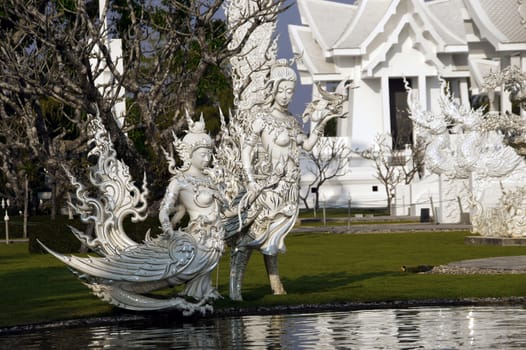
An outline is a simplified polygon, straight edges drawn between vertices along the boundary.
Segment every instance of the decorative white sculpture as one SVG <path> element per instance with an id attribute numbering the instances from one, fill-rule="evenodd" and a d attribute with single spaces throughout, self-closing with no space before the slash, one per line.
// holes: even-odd
<path id="1" fill-rule="evenodd" d="M 233 181 L 223 181 L 231 184 L 227 192 L 231 201 L 240 200 L 238 221 L 233 220 L 226 226 L 239 225 L 238 234 L 230 235 L 228 241 L 231 246 L 231 262 L 229 295 L 232 300 L 242 300 L 241 294 L 243 275 L 253 249 L 258 249 L 263 255 L 273 294 L 286 294 L 279 276 L 277 254 L 285 251 L 284 239 L 294 225 L 298 212 L 299 178 L 299 147 L 310 151 L 323 133 L 323 128 L 330 119 L 345 116 L 347 98 L 345 81 L 340 84 L 335 93 L 328 93 L 318 86 L 321 98 L 310 103 L 303 115 L 303 122 L 311 121 L 315 126 L 310 136 L 303 134 L 301 126 L 288 111 L 288 106 L 293 96 L 296 82 L 296 74 L 288 65 L 287 61 L 276 59 L 276 42 L 274 38 L 275 21 L 272 11 L 268 11 L 270 18 L 264 18 L 245 43 L 240 53 L 231 59 L 236 109 L 230 119 L 229 132 L 218 153 L 218 161 L 232 174 L 237 174 L 242 182 L 232 185 Z M 242 38 L 252 23 L 244 20 L 259 9 L 279 7 L 279 2 L 250 0 L 242 1 L 231 0 L 227 6 L 227 19 L 233 38 Z M 241 43 L 238 39 L 231 44 L 235 47 Z M 241 162 L 231 162 L 234 158 Z M 225 159 L 228 153 L 230 160 Z"/>
<path id="2" fill-rule="evenodd" d="M 220 296 L 210 281 L 210 273 L 218 264 L 226 239 L 232 247 L 230 283 L 230 298 L 241 301 L 242 278 L 252 250 L 257 249 L 263 253 L 273 293 L 285 294 L 278 272 L 277 253 L 285 251 L 284 239 L 294 225 L 298 213 L 299 169 L 299 147 L 310 151 L 323 133 L 323 128 L 330 119 L 346 117 L 346 85 L 343 81 L 334 93 L 329 93 L 319 87 L 321 98 L 311 103 L 303 116 L 304 122 L 310 121 L 314 124 L 311 135 L 305 135 L 296 119 L 287 111 L 295 89 L 296 75 L 287 61 L 275 59 L 276 46 L 272 36 L 276 20 L 272 16 L 271 21 L 256 28 L 241 53 L 232 60 L 236 108 L 227 126 L 222 116 L 222 135 L 211 168 L 207 168 L 212 158 L 212 141 L 205 131 L 203 119 L 194 123 L 187 114 L 189 133 L 181 140 L 175 139 L 174 146 L 184 164 L 179 169 L 173 156 L 166 152 L 172 177 L 160 207 L 159 218 L 163 234 L 152 239 L 147 232 L 144 243 L 137 243 L 126 235 L 122 224 L 125 217 L 132 216 L 132 221 L 146 219 L 146 178 L 141 191 L 133 185 L 127 166 L 117 159 L 112 145 L 99 119 L 93 116 L 92 125 L 94 130 L 92 155 L 98 156 L 98 164 L 91 170 L 90 180 L 100 193 L 98 198 L 89 197 L 87 190 L 70 175 L 71 182 L 77 186 L 78 205 L 72 205 L 83 221 L 95 223 L 95 238 L 90 237 L 73 228 L 76 236 L 101 257 L 85 258 L 59 254 L 45 247 L 51 253 L 70 267 L 99 298 L 120 307 L 133 310 L 179 309 L 185 314 L 212 311 L 210 302 Z M 277 6 L 270 1 L 230 1 L 227 16 L 235 31 L 245 31 L 249 23 L 236 25 L 256 7 Z M 167 298 L 154 298 L 145 294 L 159 289 L 184 284 L 185 288 L 179 296 Z M 175 227 L 186 213 L 190 219 L 185 229 Z"/>
<path id="3" fill-rule="evenodd" d="M 150 238 L 147 232 L 145 242 L 138 244 L 126 235 L 122 225 L 124 219 L 131 215 L 133 221 L 144 220 L 146 216 L 146 180 L 142 192 L 133 185 L 127 166 L 117 159 L 111 143 L 99 119 L 95 118 L 90 122 L 95 132 L 93 140 L 95 147 L 89 154 L 98 156 L 98 164 L 91 169 L 90 178 L 101 194 L 100 198 L 89 198 L 87 190 L 70 175 L 71 180 L 77 187 L 76 193 L 79 204 L 72 206 L 85 222 L 95 222 L 95 237 L 87 236 L 80 231 L 73 229 L 76 236 L 101 257 L 78 257 L 59 254 L 45 247 L 49 252 L 69 266 L 97 296 L 113 305 L 132 310 L 180 309 L 186 316 L 195 312 L 205 313 L 213 310 L 209 303 L 220 296 L 210 281 L 210 273 L 217 265 L 224 249 L 224 230 L 220 215 L 217 190 L 213 188 L 207 170 L 212 154 L 212 139 L 205 133 L 203 121 L 193 122 L 189 119 L 189 133 L 181 140 L 175 139 L 174 145 L 184 162 L 180 169 L 176 169 L 174 159 L 170 157 L 170 169 L 174 176 L 171 180 L 161 205 L 159 216 L 163 233 L 155 238 Z M 168 298 L 155 298 L 144 294 L 160 289 L 184 284 L 186 287 L 180 295 Z M 175 229 L 174 226 L 187 213 L 190 223 L 184 228 Z"/>
<path id="4" fill-rule="evenodd" d="M 253 249 L 258 249 L 263 255 L 273 294 L 286 294 L 279 276 L 277 254 L 285 252 L 284 240 L 296 221 L 299 208 L 299 182 L 300 178 L 299 159 L 300 147 L 310 152 L 323 132 L 323 128 L 330 119 L 344 116 L 343 109 L 344 94 L 340 93 L 332 94 L 333 101 L 326 99 L 324 104 L 317 100 L 315 106 L 309 106 L 310 118 L 319 120 L 309 137 L 303 133 L 298 122 L 288 111 L 288 106 L 293 96 L 296 82 L 296 74 L 284 60 L 277 60 L 271 68 L 268 82 L 269 92 L 266 103 L 257 109 L 246 130 L 241 153 L 241 163 L 247 191 L 240 204 L 247 210 L 245 227 L 240 234 L 230 241 L 233 246 L 231 257 L 230 296 L 233 300 L 242 300 L 241 292 L 243 275 L 251 253 Z M 341 83 L 339 93 L 344 87 Z"/>
<path id="5" fill-rule="evenodd" d="M 523 158 L 511 147 L 505 144 L 503 135 L 500 131 L 497 120 L 504 118 L 493 112 L 484 114 L 482 109 L 473 110 L 457 104 L 443 82 L 440 100 L 441 111 L 434 114 L 421 109 L 410 88 L 408 88 L 408 101 L 411 118 L 417 127 L 416 132 L 427 137 L 430 141 L 426 151 L 425 166 L 431 171 L 452 180 L 458 180 L 471 184 L 468 189 L 472 211 L 472 222 L 474 231 L 484 236 L 514 237 L 526 235 L 524 228 L 526 203 L 520 197 L 526 182 L 524 175 L 526 164 Z"/>

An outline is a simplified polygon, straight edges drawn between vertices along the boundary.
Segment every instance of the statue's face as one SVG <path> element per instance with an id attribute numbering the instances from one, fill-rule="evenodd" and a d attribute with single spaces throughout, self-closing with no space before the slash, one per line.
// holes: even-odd
<path id="1" fill-rule="evenodd" d="M 281 82 L 280 82 L 277 89 L 275 97 L 275 101 L 274 103 L 281 107 L 281 108 L 286 109 L 291 101 L 293 97 L 295 89 L 295 82 L 286 80 Z"/>
<path id="2" fill-rule="evenodd" d="M 196 150 L 192 153 L 191 162 L 192 166 L 200 170 L 202 170 L 208 167 L 210 163 L 212 155 L 212 150 L 209 148 L 201 147 Z"/>

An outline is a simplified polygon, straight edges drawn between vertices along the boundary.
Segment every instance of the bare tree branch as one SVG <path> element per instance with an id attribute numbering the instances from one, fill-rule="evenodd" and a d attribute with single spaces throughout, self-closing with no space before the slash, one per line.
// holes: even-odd
<path id="1" fill-rule="evenodd" d="M 320 139 L 314 149 L 310 152 L 302 151 L 302 156 L 304 160 L 305 168 L 309 174 L 313 175 L 313 179 L 304 193 L 300 193 L 300 198 L 304 203 L 309 209 L 307 200 L 312 188 L 314 188 L 315 204 L 315 208 L 319 208 L 319 201 L 320 189 L 325 183 L 334 178 L 342 176 L 347 173 L 352 152 L 341 139 L 330 137 L 326 137 Z"/>
<path id="2" fill-rule="evenodd" d="M 24 152 L 27 161 L 37 162 L 39 167 L 52 168 L 53 162 L 76 157 L 73 152 L 84 152 L 86 115 L 99 113 L 119 156 L 128 164 L 136 179 L 142 179 L 142 174 L 146 172 L 154 195 L 163 190 L 168 176 L 161 148 L 170 142 L 172 131 L 178 132 L 185 121 L 181 116 L 186 108 L 192 116 L 196 109 L 199 84 L 206 80 L 209 69 L 214 68 L 226 71 L 229 57 L 240 52 L 252 29 L 263 23 L 274 21 L 277 15 L 286 8 L 281 0 L 260 2 L 257 11 L 236 25 L 250 23 L 248 32 L 234 49 L 230 44 L 234 39 L 218 15 L 226 0 L 206 0 L 149 2 L 145 3 L 135 0 L 109 1 L 101 19 L 93 2 L 80 0 L 69 2 L 50 0 L 5 0 L 0 7 L 0 62 L 0 116 L 4 134 L 14 135 L 0 139 L 0 153 L 4 162 L 20 158 L 17 154 Z M 76 130 L 76 137 L 69 131 L 50 127 L 48 117 L 39 105 L 42 100 L 59 104 L 66 115 L 62 120 Z M 123 97 L 128 102 L 123 128 L 117 122 L 112 108 Z M 5 166 L 5 175 L 14 179 L 18 172 Z M 122 54 L 118 53 L 116 37 L 122 39 Z M 140 133 L 143 137 L 138 141 L 127 136 Z M 24 170 L 24 163 L 16 166 Z"/>
<path id="3" fill-rule="evenodd" d="M 384 187 L 387 198 L 387 206 L 390 211 L 396 192 L 396 186 L 402 183 L 409 184 L 413 179 L 416 174 L 423 171 L 425 149 L 427 145 L 424 140 L 420 139 L 409 149 L 402 151 L 396 150 L 392 148 L 393 143 L 390 134 L 378 134 L 375 138 L 374 143 L 367 149 L 355 152 L 363 158 L 372 160 L 375 170 L 375 176 Z"/>

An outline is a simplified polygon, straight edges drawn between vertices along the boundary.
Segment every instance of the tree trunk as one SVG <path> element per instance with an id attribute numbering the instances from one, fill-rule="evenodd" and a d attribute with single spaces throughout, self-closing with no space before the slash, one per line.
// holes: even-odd
<path id="1" fill-rule="evenodd" d="M 24 181 L 25 192 L 24 195 L 24 201 L 23 206 L 24 204 L 23 219 L 23 238 L 27 238 L 27 231 L 28 211 L 29 191 L 28 179 L 26 174 Z"/>
<path id="2" fill-rule="evenodd" d="M 56 219 L 57 211 L 57 205 L 56 182 L 54 181 L 51 185 L 51 199 L 50 207 L 51 205 L 50 212 L 51 213 L 50 216 L 51 220 L 55 220 Z"/>
<path id="3" fill-rule="evenodd" d="M 304 197 L 300 197 L 303 202 L 305 207 L 307 210 L 311 208 L 309 207 L 308 202 L 308 196 Z"/>
<path id="4" fill-rule="evenodd" d="M 392 216 L 394 215 L 394 209 L 392 205 L 393 197 L 389 196 L 387 198 L 387 208 L 389 212 L 389 215 Z"/>

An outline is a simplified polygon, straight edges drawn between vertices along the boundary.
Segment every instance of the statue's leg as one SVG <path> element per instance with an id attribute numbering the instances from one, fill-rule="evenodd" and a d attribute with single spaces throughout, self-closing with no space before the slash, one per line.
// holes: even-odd
<path id="1" fill-rule="evenodd" d="M 278 262 L 278 258 L 277 254 L 275 255 L 263 255 L 264 257 L 265 265 L 269 279 L 271 288 L 274 295 L 282 295 L 287 294 L 285 290 L 280 279 L 279 273 Z"/>
<path id="2" fill-rule="evenodd" d="M 231 247 L 230 270 L 230 274 L 229 295 L 230 299 L 236 301 L 243 301 L 241 293 L 244 273 L 246 269 L 250 256 L 252 252 L 252 249 L 245 247 L 239 248 Z"/>

